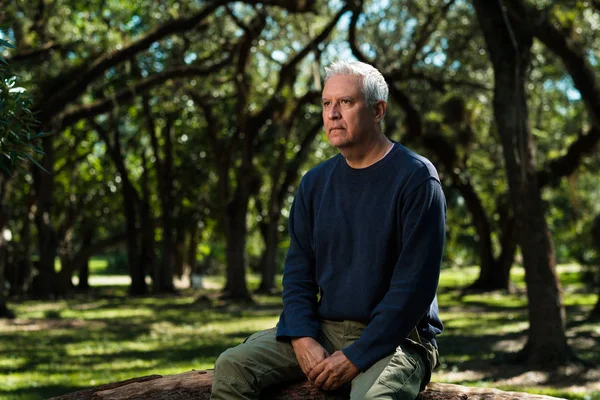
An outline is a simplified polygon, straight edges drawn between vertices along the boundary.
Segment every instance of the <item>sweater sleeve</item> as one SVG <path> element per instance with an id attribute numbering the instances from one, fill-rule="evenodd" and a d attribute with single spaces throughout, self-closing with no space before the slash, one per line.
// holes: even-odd
<path id="1" fill-rule="evenodd" d="M 351 345 L 342 350 L 346 357 L 363 372 L 379 360 L 393 353 L 396 347 L 401 344 L 413 328 L 426 313 L 434 300 L 438 283 L 445 236 L 445 199 L 439 182 L 433 178 L 429 178 L 411 191 L 404 200 L 400 210 L 401 220 L 402 249 L 395 265 L 388 291 L 374 310 L 371 316 L 371 320 L 360 337 Z"/>
<path id="2" fill-rule="evenodd" d="M 303 187 L 301 183 L 291 208 L 289 223 L 290 246 L 285 261 L 283 279 L 283 311 L 280 317 L 277 332 L 277 340 L 288 340 L 293 337 L 312 337 L 317 339 L 320 325 L 317 315 L 317 298 L 319 290 L 315 275 L 315 258 L 313 248 L 311 244 L 311 225 L 308 212 L 303 194 Z"/>

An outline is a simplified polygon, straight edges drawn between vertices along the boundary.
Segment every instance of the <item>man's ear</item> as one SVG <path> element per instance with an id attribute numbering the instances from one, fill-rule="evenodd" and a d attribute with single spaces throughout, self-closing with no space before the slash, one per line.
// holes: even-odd
<path id="1" fill-rule="evenodd" d="M 378 100 L 373 107 L 375 115 L 374 116 L 374 122 L 377 123 L 381 122 L 381 121 L 384 117 L 386 113 L 387 108 L 387 104 L 386 102 L 382 100 Z"/>

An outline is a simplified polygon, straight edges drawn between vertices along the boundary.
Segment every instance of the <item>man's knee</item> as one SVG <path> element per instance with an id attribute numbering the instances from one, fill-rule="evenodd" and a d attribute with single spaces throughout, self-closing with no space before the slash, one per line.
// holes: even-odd
<path id="1" fill-rule="evenodd" d="M 211 399 L 227 400 L 238 399 L 245 399 L 257 397 L 256 390 L 253 386 L 247 369 L 244 365 L 245 362 L 243 353 L 240 349 L 241 345 L 224 351 L 217 359 L 215 363 Z"/>
<path id="2" fill-rule="evenodd" d="M 242 345 L 227 349 L 217 359 L 215 363 L 214 372 L 215 376 L 237 376 L 244 369 L 244 363 L 248 361 L 247 357 L 242 349 Z"/>

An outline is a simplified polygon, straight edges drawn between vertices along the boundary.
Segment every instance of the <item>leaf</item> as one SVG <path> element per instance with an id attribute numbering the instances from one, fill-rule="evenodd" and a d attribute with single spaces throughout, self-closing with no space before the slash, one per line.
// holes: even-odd
<path id="1" fill-rule="evenodd" d="M 8 42 L 2 39 L 0 39 L 0 44 L 6 47 L 8 47 L 14 49 L 15 49 L 15 46 Z"/>
<path id="2" fill-rule="evenodd" d="M 38 154 L 43 155 L 45 155 L 45 152 L 41 149 L 34 145 L 30 143 L 29 146 L 32 150 Z"/>
<path id="3" fill-rule="evenodd" d="M 45 137 L 49 136 L 53 134 L 52 132 L 41 132 L 31 138 L 31 140 L 35 140 L 36 139 Z"/>
<path id="4" fill-rule="evenodd" d="M 0 169 L 5 172 L 8 176 L 12 177 L 12 174 L 10 170 L 3 160 L 0 160 Z"/>
<path id="5" fill-rule="evenodd" d="M 50 172 L 49 172 L 40 164 L 28 153 L 24 153 L 25 156 L 35 165 L 47 173 L 50 174 Z"/>

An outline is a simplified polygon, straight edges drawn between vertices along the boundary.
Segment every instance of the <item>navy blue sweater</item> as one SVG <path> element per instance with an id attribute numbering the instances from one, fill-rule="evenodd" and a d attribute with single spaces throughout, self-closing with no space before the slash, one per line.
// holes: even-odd
<path id="1" fill-rule="evenodd" d="M 342 351 L 351 362 L 364 371 L 379 360 L 393 353 L 416 325 L 422 338 L 435 344 L 435 335 L 441 333 L 443 326 L 439 318 L 436 295 L 445 236 L 445 200 L 436 170 L 429 161 L 395 142 L 391 151 L 380 161 L 364 169 L 352 169 L 340 154 L 308 171 L 303 178 L 293 203 L 289 222 L 290 246 L 285 263 L 283 282 L 283 309 L 278 326 L 277 340 L 308 336 L 317 339 L 321 320 L 352 320 L 368 324 L 360 338 Z"/>

